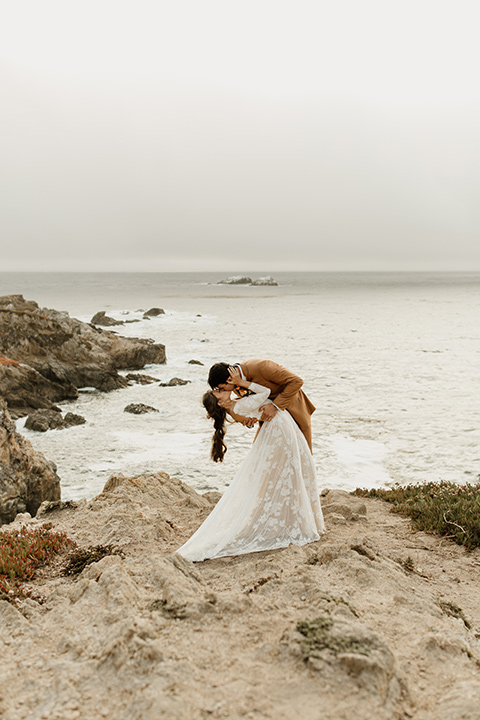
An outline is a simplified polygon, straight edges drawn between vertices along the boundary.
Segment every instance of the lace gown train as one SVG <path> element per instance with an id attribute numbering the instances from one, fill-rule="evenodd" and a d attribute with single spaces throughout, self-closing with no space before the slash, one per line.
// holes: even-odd
<path id="1" fill-rule="evenodd" d="M 195 561 L 285 547 L 290 544 L 303 545 L 319 539 L 319 535 L 325 531 L 316 479 L 314 462 L 305 438 L 288 411 L 279 409 L 271 421 L 263 423 L 254 444 L 241 464 L 233 480 L 213 510 L 196 532 L 177 552 L 185 558 Z M 250 388 L 255 394 L 238 400 L 234 410 L 240 414 L 260 418 L 259 408 L 268 402 L 269 389 L 251 382 Z"/>

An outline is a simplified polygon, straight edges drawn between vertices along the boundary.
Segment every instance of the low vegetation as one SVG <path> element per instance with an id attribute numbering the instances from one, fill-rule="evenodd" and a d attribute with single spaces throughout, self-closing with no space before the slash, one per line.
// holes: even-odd
<path id="1" fill-rule="evenodd" d="M 393 504 L 392 511 L 408 516 L 413 520 L 416 529 L 445 536 L 470 550 L 480 546 L 480 484 L 470 484 L 458 485 L 452 482 L 441 481 L 417 485 L 396 486 L 390 489 L 358 489 L 353 492 L 358 496 L 378 498 Z"/>
<path id="2" fill-rule="evenodd" d="M 8 599 L 25 593 L 22 584 L 32 578 L 37 568 L 50 560 L 63 549 L 76 547 L 76 543 L 63 532 L 52 531 L 52 524 L 48 523 L 39 527 L 33 528 L 22 527 L 21 529 L 13 531 L 0 531 L 0 597 Z"/>
<path id="3" fill-rule="evenodd" d="M 63 575 L 79 575 L 87 565 L 96 562 L 109 555 L 119 555 L 124 558 L 124 554 L 122 550 L 112 545 L 96 545 L 85 548 L 80 548 L 72 552 L 69 557 L 66 565 L 63 571 Z"/>

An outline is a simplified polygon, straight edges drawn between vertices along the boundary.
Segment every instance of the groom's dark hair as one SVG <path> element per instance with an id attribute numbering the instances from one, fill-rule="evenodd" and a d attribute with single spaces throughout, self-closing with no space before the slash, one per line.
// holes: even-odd
<path id="1" fill-rule="evenodd" d="M 212 389 L 216 388 L 220 384 L 226 383 L 229 377 L 230 377 L 229 366 L 227 363 L 222 362 L 214 364 L 209 370 L 208 383 Z"/>

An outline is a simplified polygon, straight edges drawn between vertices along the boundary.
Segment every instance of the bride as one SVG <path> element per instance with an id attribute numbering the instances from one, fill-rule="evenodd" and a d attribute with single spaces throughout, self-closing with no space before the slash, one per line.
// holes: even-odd
<path id="1" fill-rule="evenodd" d="M 261 425 L 254 443 L 239 468 L 233 480 L 213 510 L 196 532 L 177 552 L 184 558 L 195 561 L 287 547 L 291 543 L 300 546 L 317 540 L 324 531 L 324 524 L 312 455 L 303 434 L 287 410 L 278 410 L 274 417 Z M 222 461 L 227 448 L 224 442 L 226 416 L 228 411 L 234 417 L 240 414 L 259 419 L 263 412 L 259 409 L 269 403 L 270 389 L 242 378 L 238 368 L 230 367 L 230 379 L 237 387 L 248 389 L 252 394 L 233 400 L 229 390 L 215 390 L 204 393 L 203 402 L 209 417 L 213 419 L 215 428 L 212 444 L 212 460 Z"/>

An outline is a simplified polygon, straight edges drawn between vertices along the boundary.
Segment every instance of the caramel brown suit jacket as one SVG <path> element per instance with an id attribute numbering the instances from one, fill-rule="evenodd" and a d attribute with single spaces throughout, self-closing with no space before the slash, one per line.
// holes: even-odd
<path id="1" fill-rule="evenodd" d="M 271 360 L 254 359 L 239 363 L 246 379 L 269 388 L 271 392 L 269 397 L 279 409 L 289 411 L 307 440 L 310 450 L 312 450 L 311 423 L 311 415 L 315 411 L 315 407 L 302 390 L 303 380 L 282 366 Z"/>

